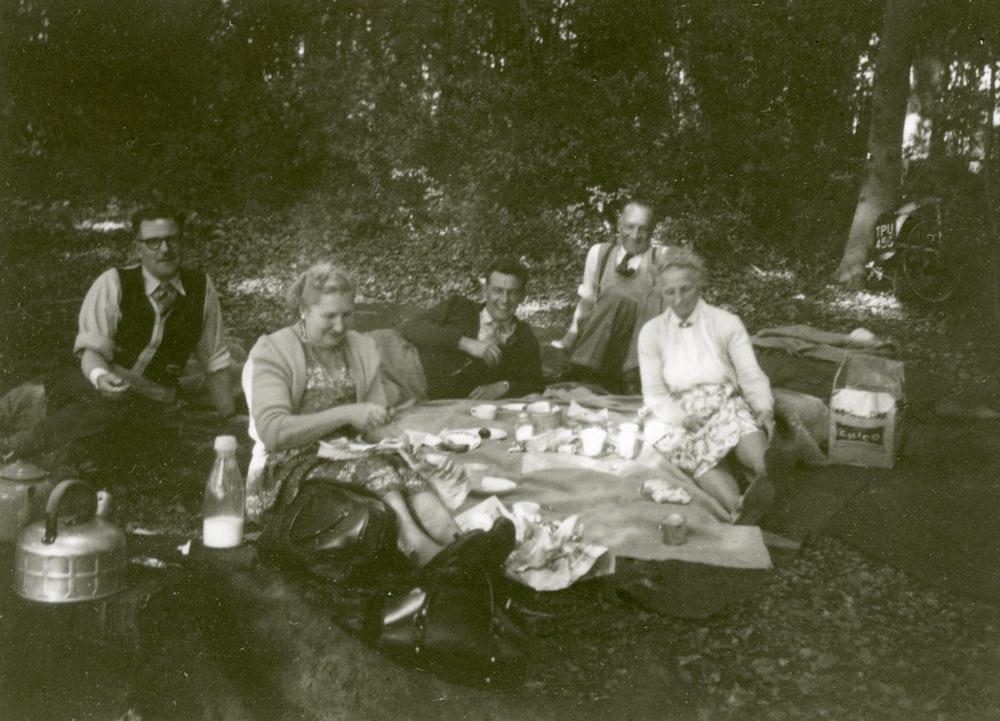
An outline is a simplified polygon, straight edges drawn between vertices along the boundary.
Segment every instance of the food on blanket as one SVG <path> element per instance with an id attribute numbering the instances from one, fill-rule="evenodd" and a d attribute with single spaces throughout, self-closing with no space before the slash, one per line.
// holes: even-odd
<path id="1" fill-rule="evenodd" d="M 514 490 L 518 486 L 515 482 L 508 479 L 492 476 L 484 476 L 478 488 L 470 491 L 479 495 L 500 495 Z"/>
<path id="2" fill-rule="evenodd" d="M 558 428 L 556 429 L 535 435 L 526 441 L 527 449 L 534 452 L 546 452 L 555 451 L 561 446 L 571 443 L 573 439 L 573 434 L 571 430 L 566 428 Z"/>
<path id="3" fill-rule="evenodd" d="M 551 412 L 553 407 L 552 404 L 547 401 L 536 401 L 527 406 L 527 412 L 534 414 L 546 414 Z"/>
<path id="4" fill-rule="evenodd" d="M 656 503 L 662 503 L 689 504 L 691 501 L 691 497 L 685 489 L 670 484 L 666 481 L 661 479 L 652 479 L 644 482 L 641 487 L 640 491 L 643 495 L 648 497 Z"/>
<path id="5" fill-rule="evenodd" d="M 501 440 L 507 437 L 507 432 L 500 428 L 494 427 L 477 427 L 473 428 L 469 428 L 449 429 L 442 432 L 443 436 L 458 434 L 472 436 L 475 440 L 472 450 L 479 446 L 482 440 Z"/>
<path id="6" fill-rule="evenodd" d="M 580 405 L 576 400 L 571 401 L 566 414 L 568 420 L 593 425 L 603 425 L 607 423 L 609 418 L 609 414 L 606 408 L 595 411 L 589 410 Z"/>
<path id="7" fill-rule="evenodd" d="M 465 453 L 470 449 L 470 444 L 457 442 L 450 438 L 445 438 L 440 448 L 450 452 Z"/>
<path id="8" fill-rule="evenodd" d="M 482 439 L 480 438 L 475 429 L 470 430 L 445 431 L 441 433 L 442 438 L 442 442 L 439 449 L 455 453 L 464 453 L 479 447 Z"/>
<path id="9" fill-rule="evenodd" d="M 430 448 L 436 448 L 442 443 L 442 439 L 437 435 L 415 430 L 407 430 L 403 432 L 412 446 L 426 446 Z"/>
<path id="10" fill-rule="evenodd" d="M 521 402 L 510 402 L 512 403 L 507 403 L 502 406 L 502 410 L 509 412 L 520 412 L 525 410 L 526 404 Z"/>

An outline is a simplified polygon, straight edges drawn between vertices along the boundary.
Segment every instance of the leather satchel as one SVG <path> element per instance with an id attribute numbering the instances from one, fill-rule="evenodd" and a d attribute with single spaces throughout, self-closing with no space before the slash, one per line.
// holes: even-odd
<path id="1" fill-rule="evenodd" d="M 396 546 L 398 530 L 395 515 L 378 499 L 350 488 L 325 481 L 305 481 L 300 486 L 295 498 L 266 525 L 258 542 L 258 549 L 262 559 L 280 568 L 295 568 L 336 583 L 361 583 L 376 576 L 387 567 L 397 564 L 400 555 Z"/>
<path id="2" fill-rule="evenodd" d="M 521 679 L 524 671 L 521 649 L 512 639 L 513 626 L 498 606 L 492 574 L 482 567 L 466 569 L 462 574 L 436 574 L 405 593 L 386 596 L 383 607 L 381 633 L 377 646 L 378 650 L 399 664 L 428 672 L 452 683 L 467 685 L 509 685 Z"/>

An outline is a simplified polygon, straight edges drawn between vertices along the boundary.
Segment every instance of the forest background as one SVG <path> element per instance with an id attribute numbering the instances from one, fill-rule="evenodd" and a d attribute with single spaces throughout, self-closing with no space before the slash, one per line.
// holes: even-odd
<path id="1" fill-rule="evenodd" d="M 648 201 L 658 210 L 657 242 L 689 244 L 705 255 L 712 270 L 709 298 L 738 312 L 751 330 L 799 321 L 837 332 L 863 325 L 894 340 L 908 368 L 934 366 L 950 382 L 968 387 L 996 374 L 995 322 L 1000 317 L 995 172 L 1000 4 L 987 0 L 241 0 L 0 0 L 0 389 L 69 360 L 80 301 L 93 278 L 128 252 L 130 211 L 153 195 L 191 212 L 189 254 L 214 276 L 231 330 L 249 341 L 284 322 L 278 300 L 293 272 L 330 255 L 356 270 L 365 302 L 423 304 L 445 292 L 475 293 L 485 259 L 499 251 L 519 254 L 535 273 L 524 312 L 537 325 L 561 328 L 571 315 L 586 247 L 611 236 L 615 210 L 626 197 Z M 549 695 L 585 717 L 613 717 L 600 702 L 656 719 L 665 707 L 686 718 L 986 719 L 997 716 L 997 607 L 929 589 L 825 536 L 776 573 L 750 605 L 704 623 L 653 616 L 585 587 L 578 597 L 536 600 L 561 624 L 550 646 L 570 649 L 538 662 L 528 701 Z M 879 212 L 924 194 L 943 198 L 948 226 L 966 229 L 953 248 L 966 280 L 952 301 L 931 311 L 885 296 L 829 289 L 831 278 L 856 286 L 864 277 L 845 265 L 852 230 L 859 206 L 875 197 Z M 161 522 L 164 508 L 178 526 L 199 529 L 198 500 L 130 506 L 139 523 Z M 183 493 L 196 498 L 203 482 L 200 467 L 191 469 Z M 174 489 L 177 464 L 148 471 Z M 889 47 L 903 72 L 883 78 Z M 947 332 L 957 321 L 970 329 L 961 345 Z"/>
<path id="2" fill-rule="evenodd" d="M 718 270 L 750 262 L 760 267 L 798 267 L 811 276 L 861 283 L 860 261 L 838 269 L 865 174 L 881 173 L 880 210 L 891 209 L 897 197 L 943 196 L 949 222 L 965 228 L 957 254 L 971 272 L 957 302 L 976 323 L 997 317 L 993 164 L 1000 41 L 1000 9 L 985 0 L 842 0 L 683 1 L 553 0 L 219 0 L 48 2 L 44 0 L 8 0 L 0 10 L 0 151 L 4 235 L 24 248 L 39 247 L 56 226 L 87 230 L 117 228 L 137 201 L 158 194 L 195 213 L 229 265 L 253 255 L 224 291 L 252 303 L 254 294 L 285 282 L 293 267 L 327 254 L 349 261 L 359 273 L 366 299 L 420 302 L 437 293 L 473 289 L 484 258 L 498 252 L 515 252 L 539 275 L 566 279 L 544 287 L 538 303 L 570 306 L 586 246 L 607 236 L 618 203 L 633 196 L 653 204 L 662 218 L 656 240 L 694 245 Z M 903 54 L 905 107 L 878 109 L 891 80 L 876 72 L 890 45 Z M 888 156 L 872 143 L 889 137 Z M 212 271 L 227 281 L 227 266 Z"/>

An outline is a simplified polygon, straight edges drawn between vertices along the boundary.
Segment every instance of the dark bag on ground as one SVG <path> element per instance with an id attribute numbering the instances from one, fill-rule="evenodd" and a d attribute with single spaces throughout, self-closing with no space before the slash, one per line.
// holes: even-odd
<path id="1" fill-rule="evenodd" d="M 396 545 L 398 528 L 395 516 L 379 499 L 327 481 L 304 481 L 294 499 L 269 521 L 257 542 L 260 557 L 274 567 L 306 573 L 313 581 L 309 586 L 325 585 L 324 600 L 333 607 L 334 621 L 399 664 L 423 670 L 456 684 L 505 684 L 521 676 L 520 650 L 511 640 L 518 633 L 504 616 L 494 593 L 499 581 L 473 559 L 444 551 L 434 573 L 418 572 L 408 567 Z"/>
<path id="2" fill-rule="evenodd" d="M 379 499 L 339 485 L 324 481 L 304 481 L 294 499 L 266 525 L 258 542 L 258 550 L 262 559 L 274 566 L 299 570 L 329 581 L 354 584 L 377 578 L 380 572 L 397 565 L 401 557 L 396 545 L 398 528 L 395 516 Z"/>
<path id="3" fill-rule="evenodd" d="M 381 631 L 377 647 L 381 652 L 401 665 L 418 668 L 455 684 L 507 686 L 523 678 L 524 667 L 519 645 L 521 635 L 504 615 L 496 594 L 496 582 L 483 567 L 465 569 L 461 574 L 438 574 L 405 593 L 387 596 L 383 607 Z"/>

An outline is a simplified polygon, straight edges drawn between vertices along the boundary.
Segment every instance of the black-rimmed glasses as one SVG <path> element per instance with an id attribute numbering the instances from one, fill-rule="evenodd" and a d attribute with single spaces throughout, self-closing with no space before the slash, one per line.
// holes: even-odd
<path id="1" fill-rule="evenodd" d="M 170 236 L 163 236 L 145 239 L 140 239 L 137 241 L 145 246 L 148 250 L 153 251 L 159 250 L 165 243 L 169 243 L 171 246 L 176 247 L 182 243 L 182 238 L 178 235 L 174 235 Z"/>

